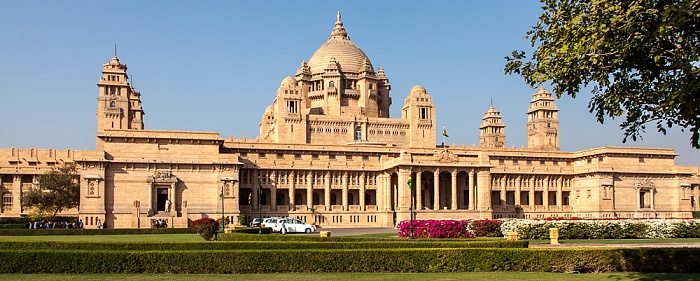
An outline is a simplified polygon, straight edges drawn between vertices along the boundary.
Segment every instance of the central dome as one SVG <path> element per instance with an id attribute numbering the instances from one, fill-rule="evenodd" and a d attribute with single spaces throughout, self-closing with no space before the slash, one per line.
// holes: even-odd
<path id="1" fill-rule="evenodd" d="M 341 19 L 340 12 L 338 12 L 337 19 L 335 26 L 328 41 L 325 43 L 313 54 L 308 63 L 312 74 L 323 73 L 325 68 L 327 67 L 332 58 L 338 63 L 342 72 L 350 72 L 359 73 L 366 59 L 370 66 L 371 63 L 363 51 L 351 41 L 343 27 Z"/>

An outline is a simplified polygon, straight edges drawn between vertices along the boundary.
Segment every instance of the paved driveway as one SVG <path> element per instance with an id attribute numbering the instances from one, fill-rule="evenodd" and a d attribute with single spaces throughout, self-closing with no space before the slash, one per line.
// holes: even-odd
<path id="1" fill-rule="evenodd" d="M 315 234 L 308 234 L 311 235 L 318 235 L 318 232 L 323 231 L 331 231 L 331 236 L 350 236 L 368 234 L 377 234 L 392 233 L 398 235 L 398 230 L 392 227 L 372 228 L 329 228 L 325 227 L 323 228 L 317 228 Z"/>

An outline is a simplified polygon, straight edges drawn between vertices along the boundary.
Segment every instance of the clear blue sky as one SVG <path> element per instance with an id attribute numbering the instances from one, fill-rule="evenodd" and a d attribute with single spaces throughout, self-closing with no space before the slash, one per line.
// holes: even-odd
<path id="1" fill-rule="evenodd" d="M 133 85 L 142 95 L 146 129 L 220 132 L 221 137 L 254 138 L 260 133 L 258 125 L 264 109 L 271 104 L 282 78 L 294 75 L 303 60 L 307 60 L 327 40 L 334 25 L 337 10 L 341 10 L 345 27 L 351 38 L 369 57 L 375 68 L 383 66 L 392 86 L 392 117 L 398 117 L 404 99 L 413 85 L 420 84 L 434 97 L 439 128 L 444 123 L 450 136 L 448 144 L 478 144 L 479 124 L 491 101 L 505 121 L 508 146 L 526 146 L 526 112 L 534 91 L 520 77 L 503 75 L 504 59 L 514 49 L 529 50 L 529 42 L 523 38 L 530 26 L 535 25 L 541 12 L 539 1 L 507 1 L 0 1 L 0 147 L 74 149 L 95 149 L 97 86 L 102 66 L 112 58 L 116 42 L 120 60 L 128 66 Z M 658 133 L 650 126 L 642 141 L 622 143 L 623 134 L 615 121 L 598 124 L 587 108 L 590 93 L 583 92 L 574 100 L 567 96 L 559 100 L 562 151 L 575 151 L 604 146 L 624 146 L 673 148 L 681 155 L 676 162 L 680 165 L 700 165 L 700 151 L 690 148 L 688 134 L 672 129 L 666 137 Z"/>

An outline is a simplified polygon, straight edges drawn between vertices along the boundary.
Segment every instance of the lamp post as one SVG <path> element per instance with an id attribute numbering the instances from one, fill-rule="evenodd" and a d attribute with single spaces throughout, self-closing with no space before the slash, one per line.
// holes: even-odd
<path id="1" fill-rule="evenodd" d="M 262 194 L 263 196 L 261 181 L 260 175 L 258 175 L 258 184 L 259 182 L 258 191 L 258 201 L 259 219 L 259 235 L 262 234 L 262 219 L 261 204 Z"/>
<path id="2" fill-rule="evenodd" d="M 221 192 L 220 194 L 221 200 L 221 204 L 222 222 L 222 226 L 221 230 L 225 232 L 225 218 L 224 199 L 224 190 L 227 185 L 225 181 L 221 188 Z"/>

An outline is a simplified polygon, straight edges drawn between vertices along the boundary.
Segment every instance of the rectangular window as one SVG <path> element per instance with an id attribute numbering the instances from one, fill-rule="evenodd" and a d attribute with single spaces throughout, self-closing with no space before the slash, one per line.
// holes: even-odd
<path id="1" fill-rule="evenodd" d="M 247 157 L 247 152 L 240 152 L 240 156 L 243 157 Z"/>
<path id="2" fill-rule="evenodd" d="M 261 158 L 266 158 L 266 154 L 264 153 L 258 153 L 258 157 Z"/>
<path id="3" fill-rule="evenodd" d="M 422 119 L 429 119 L 429 112 L 428 108 L 421 107 L 420 109 L 419 107 L 419 118 Z"/>
<path id="4" fill-rule="evenodd" d="M 370 160 L 369 159 L 369 156 L 365 155 L 361 157 L 363 158 L 362 159 L 366 161 Z"/>
<path id="5" fill-rule="evenodd" d="M 302 158 L 301 154 L 295 154 L 294 157 L 296 159 L 301 159 Z"/>
<path id="6" fill-rule="evenodd" d="M 330 154 L 329 157 L 329 159 L 334 160 L 336 159 L 336 155 L 334 154 Z"/>
<path id="7" fill-rule="evenodd" d="M 353 157 L 352 155 L 346 155 L 346 160 L 348 161 L 352 161 Z"/>
<path id="8" fill-rule="evenodd" d="M 319 159 L 319 155 L 317 154 L 312 154 L 312 159 Z"/>
<path id="9" fill-rule="evenodd" d="M 277 159 L 282 159 L 284 158 L 284 154 L 282 153 L 277 153 L 276 155 Z"/>

